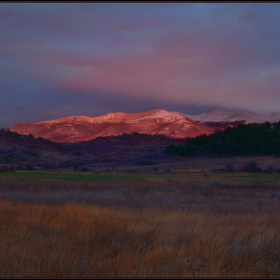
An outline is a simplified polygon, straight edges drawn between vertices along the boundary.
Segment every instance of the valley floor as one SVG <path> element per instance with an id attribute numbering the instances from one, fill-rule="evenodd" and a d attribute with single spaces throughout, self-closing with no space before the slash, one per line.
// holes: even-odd
<path id="1" fill-rule="evenodd" d="M 280 223 L 280 173 L 253 173 L 181 172 L 134 174 L 117 172 L 97 173 L 20 171 L 22 172 L 0 172 L 0 230 L 1 234 L 0 277 L 280 277 L 280 241 L 279 237 Z"/>

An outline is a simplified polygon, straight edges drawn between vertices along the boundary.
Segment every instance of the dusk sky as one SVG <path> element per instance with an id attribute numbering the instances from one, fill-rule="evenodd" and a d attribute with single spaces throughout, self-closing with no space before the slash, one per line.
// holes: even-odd
<path id="1" fill-rule="evenodd" d="M 0 113 L 0 126 L 7 128 L 18 122 L 41 121 L 73 115 L 97 116 L 113 112 L 139 112 L 155 109 L 162 109 L 195 115 L 219 108 L 227 110 L 248 110 L 258 113 L 280 112 L 280 3 L 208 3 L 187 3 L 23 3 L 0 3 L 0 88 L 1 92 Z"/>

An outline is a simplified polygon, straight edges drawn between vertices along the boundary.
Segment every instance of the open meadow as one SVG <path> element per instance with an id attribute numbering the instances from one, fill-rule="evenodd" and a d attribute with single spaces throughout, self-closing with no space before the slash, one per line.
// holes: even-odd
<path id="1" fill-rule="evenodd" d="M 229 173 L 199 172 L 174 172 L 126 173 L 116 172 L 98 173 L 17 171 L 0 173 L 0 231 L 1 235 L 0 277 L 280 277 L 280 173 L 256 173 L 234 172 Z"/>

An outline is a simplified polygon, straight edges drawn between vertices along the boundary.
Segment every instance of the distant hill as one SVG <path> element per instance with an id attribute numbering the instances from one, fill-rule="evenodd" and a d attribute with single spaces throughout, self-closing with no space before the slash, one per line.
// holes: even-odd
<path id="1" fill-rule="evenodd" d="M 228 127 L 234 127 L 240 124 L 259 123 L 263 123 L 267 121 L 272 123 L 280 121 L 280 113 L 275 112 L 268 115 L 264 115 L 258 114 L 251 112 L 230 112 L 218 109 L 203 114 L 191 116 L 191 115 L 184 114 L 186 117 L 198 123 L 199 123 L 208 128 L 215 131 L 226 129 Z"/>
<path id="2" fill-rule="evenodd" d="M 37 169 L 42 170 L 67 169 L 78 170 L 86 169 L 93 170 L 97 168 L 101 168 L 127 165 L 131 166 L 136 165 L 150 165 L 169 160 L 162 152 L 167 145 L 180 143 L 180 139 L 169 138 L 163 135 L 148 135 L 136 133 L 115 136 L 99 137 L 93 140 L 89 141 L 74 143 L 64 143 L 54 142 L 41 138 L 35 138 L 31 135 L 27 136 L 18 134 L 4 129 L 0 129 L 0 171 L 6 170 L 10 168 L 15 169 Z"/>
<path id="3" fill-rule="evenodd" d="M 152 110 L 146 112 L 133 114 L 123 113 L 112 113 L 99 117 L 73 116 L 52 120 L 44 121 L 36 123 L 32 122 L 26 123 L 19 123 L 14 125 L 9 129 L 14 132 L 24 135 L 32 134 L 35 138 L 40 137 L 58 142 L 76 142 L 87 141 L 98 137 L 122 135 L 124 133 L 130 134 L 134 132 L 151 135 L 164 135 L 168 137 L 176 138 L 195 137 L 203 134 L 210 135 L 213 131 L 179 113 L 173 112 L 168 112 L 164 110 Z"/>

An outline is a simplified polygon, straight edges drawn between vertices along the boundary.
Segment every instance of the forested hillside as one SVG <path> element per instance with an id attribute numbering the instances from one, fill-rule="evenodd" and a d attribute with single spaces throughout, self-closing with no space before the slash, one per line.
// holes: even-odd
<path id="1" fill-rule="evenodd" d="M 170 155 L 188 156 L 197 155 L 217 156 L 228 155 L 228 156 L 235 155 L 245 156 L 264 155 L 280 155 L 280 122 L 274 123 L 265 122 L 261 124 L 255 124 L 239 125 L 233 128 L 230 127 L 223 131 L 218 132 L 209 136 L 203 135 L 193 138 L 188 138 L 181 144 L 177 145 L 171 144 L 163 152 Z"/>
<path id="2" fill-rule="evenodd" d="M 152 165 L 161 162 L 165 159 L 170 160 L 168 156 L 164 155 L 162 152 L 166 146 L 172 143 L 177 145 L 182 140 L 170 138 L 163 135 L 149 135 L 137 133 L 119 135 L 115 136 L 100 137 L 90 141 L 71 143 L 59 143 L 44 139 L 40 137 L 36 138 L 31 135 L 26 136 L 15 133 L 5 129 L 0 129 L 0 170 L 13 169 L 19 170 L 22 169 L 35 170 L 50 169 L 58 169 L 91 170 L 101 165 L 105 168 L 115 166 L 120 166 L 124 164 L 135 165 Z"/>

